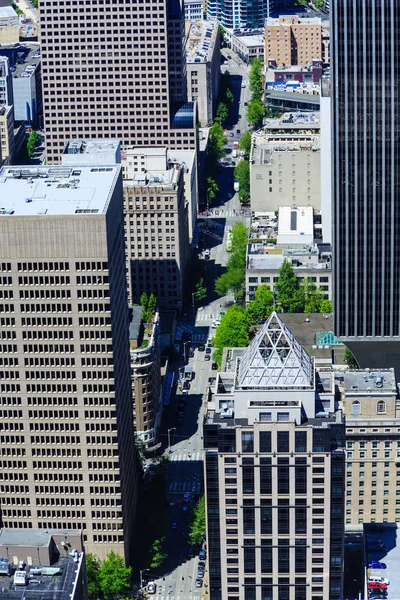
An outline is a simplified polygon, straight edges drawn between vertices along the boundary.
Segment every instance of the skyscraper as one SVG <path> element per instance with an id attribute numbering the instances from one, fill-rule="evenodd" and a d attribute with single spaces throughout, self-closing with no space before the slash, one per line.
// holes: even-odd
<path id="1" fill-rule="evenodd" d="M 274 0 L 241 0 L 237 1 L 231 0 L 208 0 L 207 5 L 207 15 L 209 19 L 216 19 L 220 21 L 223 26 L 228 29 L 235 29 L 247 27 L 252 28 L 259 28 L 264 26 L 265 19 L 271 15 L 274 7 Z"/>
<path id="2" fill-rule="evenodd" d="M 395 366 L 400 364 L 400 191 L 400 121 L 398 117 L 400 96 L 399 80 L 400 58 L 399 44 L 400 30 L 400 4 L 394 0 L 376 0 L 372 3 L 361 0 L 336 0 L 331 5 L 332 75 L 332 183 L 334 266 L 334 289 L 335 333 L 354 353 L 360 365 Z"/>
<path id="3" fill-rule="evenodd" d="M 129 0 L 116 4 L 106 0 L 99 0 L 94 4 L 87 3 L 75 5 L 68 0 L 44 0 L 41 4 L 41 49 L 43 65 L 43 89 L 47 162 L 58 162 L 66 140 L 74 138 L 113 138 L 121 140 L 123 149 L 129 146 L 165 146 L 190 150 L 196 147 L 195 104 L 185 103 L 186 87 L 182 42 L 178 35 L 183 32 L 181 4 L 175 0 Z M 179 110 L 184 105 L 184 120 Z"/>
<path id="4" fill-rule="evenodd" d="M 103 558 L 111 549 L 129 559 L 133 543 L 138 467 L 134 448 L 128 308 L 126 292 L 121 166 L 76 167 L 3 167 L 0 171 L 2 206 L 0 213 L 1 328 L 0 361 L 0 500 L 2 527 L 83 529 L 86 550 Z"/>
<path id="5" fill-rule="evenodd" d="M 274 311 L 246 349 L 229 349 L 226 356 L 226 369 L 219 373 L 209 397 L 204 424 L 205 470 L 207 513 L 207 543 L 210 572 L 209 580 L 210 600 L 336 600 L 342 597 L 344 516 L 344 423 L 340 411 L 336 410 L 333 372 L 318 373 L 312 359 Z"/>

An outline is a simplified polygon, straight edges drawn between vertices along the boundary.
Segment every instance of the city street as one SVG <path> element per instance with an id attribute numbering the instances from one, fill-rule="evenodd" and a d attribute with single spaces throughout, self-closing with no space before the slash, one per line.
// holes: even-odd
<path id="1" fill-rule="evenodd" d="M 193 377 L 186 395 L 179 390 L 170 405 L 163 421 L 161 437 L 165 446 L 165 454 L 170 460 L 168 472 L 169 529 L 165 549 L 168 556 L 162 568 L 163 575 L 156 580 L 150 571 L 146 573 L 145 581 L 155 580 L 157 586 L 156 600 L 196 600 L 207 596 L 207 570 L 205 575 L 202 588 L 196 588 L 198 561 L 198 548 L 191 549 L 187 541 L 193 508 L 203 491 L 203 447 L 202 428 L 205 394 L 209 378 L 216 374 L 212 369 L 213 360 L 205 360 L 206 351 L 198 348 L 216 333 L 212 325 L 233 301 L 233 295 L 218 299 L 214 291 L 215 280 L 223 271 L 229 255 L 226 249 L 227 235 L 233 224 L 240 220 L 248 222 L 249 218 L 242 215 L 238 194 L 233 191 L 233 166 L 232 162 L 216 174 L 220 191 L 209 216 L 199 216 L 199 223 L 203 228 L 202 248 L 210 250 L 210 258 L 206 261 L 205 282 L 208 296 L 197 308 L 180 317 L 178 327 L 186 337 L 186 343 L 194 349 L 194 356 L 187 361 L 193 368 Z M 248 85 L 242 89 L 242 82 L 248 83 L 249 67 L 232 60 L 222 66 L 230 71 L 233 77 L 234 104 L 229 115 L 229 130 L 234 131 L 234 136 L 227 136 L 227 159 L 232 159 L 234 144 L 247 129 L 245 102 L 250 100 L 250 92 Z M 179 364 L 182 370 L 187 348 L 181 343 L 182 356 Z"/>

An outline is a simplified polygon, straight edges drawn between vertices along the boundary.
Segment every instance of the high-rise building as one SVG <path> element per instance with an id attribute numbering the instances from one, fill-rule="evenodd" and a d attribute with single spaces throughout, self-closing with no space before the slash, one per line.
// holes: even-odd
<path id="1" fill-rule="evenodd" d="M 360 0 L 337 0 L 331 5 L 332 123 L 332 180 L 334 267 L 334 294 L 335 333 L 354 353 L 360 366 L 375 365 L 381 367 L 400 366 L 400 231 L 398 224 L 400 219 L 399 186 L 400 164 L 399 140 L 400 124 L 397 114 L 400 95 L 397 79 L 400 62 L 398 43 L 400 35 L 400 5 L 393 0 L 377 0 L 371 3 Z"/>
<path id="2" fill-rule="evenodd" d="M 344 423 L 340 410 L 336 410 L 334 376 L 328 369 L 317 370 L 312 359 L 274 311 L 246 349 L 229 349 L 225 355 L 225 369 L 218 375 L 209 396 L 204 423 L 205 468 L 210 600 L 309 600 L 340 599 L 342 594 L 344 516 Z"/>
<path id="3" fill-rule="evenodd" d="M 0 231 L 1 279 L 0 410 L 0 497 L 1 519 L 3 527 L 83 529 L 85 549 L 103 558 L 111 549 L 129 560 L 132 547 L 137 487 L 135 481 L 139 471 L 134 444 L 128 312 L 123 234 L 123 206 L 121 166 L 48 167 L 3 167 L 0 171 L 1 190 Z"/>
<path id="4" fill-rule="evenodd" d="M 185 280 L 190 256 L 188 251 L 189 245 L 189 204 L 185 196 L 184 179 L 185 165 L 169 162 L 166 148 L 152 148 L 148 149 L 127 149 L 127 165 L 124 181 L 124 202 L 128 289 L 129 303 L 138 303 L 143 292 L 155 294 L 159 307 L 179 309 L 182 307 Z"/>
<path id="5" fill-rule="evenodd" d="M 337 381 L 341 389 L 342 405 L 346 423 L 346 524 L 354 525 L 371 522 L 400 522 L 400 409 L 394 369 L 384 369 L 378 370 L 368 369 L 366 370 L 351 370 L 344 373 L 337 373 Z"/>
<path id="6" fill-rule="evenodd" d="M 301 18 L 290 16 L 281 16 L 278 18 L 268 18 L 265 23 L 265 40 L 264 61 L 266 66 L 272 61 L 278 64 L 289 65 L 307 65 L 311 64 L 313 60 L 322 58 L 322 26 L 320 18 Z"/>
<path id="7" fill-rule="evenodd" d="M 207 5 L 207 15 L 208 19 L 216 19 L 221 22 L 223 27 L 229 29 L 251 28 L 256 29 L 264 26 L 265 18 L 269 17 L 274 8 L 274 0 L 241 0 L 237 1 L 231 0 L 208 0 Z"/>
<path id="8" fill-rule="evenodd" d="M 123 149 L 129 146 L 167 146 L 172 148 L 191 149 L 196 148 L 195 104 L 184 102 L 186 96 L 185 63 L 183 59 L 183 40 L 178 38 L 183 31 L 183 15 L 180 3 L 175 0 L 129 0 L 117 6 L 102 0 L 95 4 L 71 5 L 70 0 L 43 0 L 41 7 L 41 45 L 43 72 L 43 86 L 47 163 L 58 162 L 66 141 L 75 137 L 121 139 Z M 63 40 L 61 54 L 59 43 L 61 36 Z M 62 22 L 58 20 L 58 14 L 63 14 Z"/>

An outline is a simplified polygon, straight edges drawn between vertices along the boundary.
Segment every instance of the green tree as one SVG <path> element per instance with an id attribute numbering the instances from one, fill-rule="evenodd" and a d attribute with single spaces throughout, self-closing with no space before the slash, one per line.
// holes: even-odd
<path id="1" fill-rule="evenodd" d="M 35 152 L 35 148 L 40 139 L 40 138 L 39 134 L 35 131 L 33 130 L 30 134 L 26 144 L 27 153 L 29 158 L 32 158 Z"/>
<path id="2" fill-rule="evenodd" d="M 200 278 L 196 285 L 195 293 L 195 297 L 199 300 L 201 301 L 203 299 L 207 296 L 207 290 L 204 283 L 204 278 Z"/>
<path id="3" fill-rule="evenodd" d="M 220 101 L 217 106 L 216 115 L 214 120 L 218 123 L 222 125 L 227 119 L 228 117 L 228 108 L 225 103 L 224 103 Z"/>
<path id="4" fill-rule="evenodd" d="M 153 317 L 156 311 L 157 301 L 155 296 L 151 293 L 149 298 L 148 305 L 148 311 L 150 311 Z"/>
<path id="5" fill-rule="evenodd" d="M 128 593 L 131 587 L 132 571 L 132 567 L 126 567 L 123 558 L 112 551 L 108 555 L 106 560 L 101 563 L 98 576 L 99 584 L 102 594 L 106 600 Z"/>
<path id="6" fill-rule="evenodd" d="M 227 88 L 226 93 L 226 101 L 229 103 L 227 104 L 232 104 L 234 100 L 234 96 L 230 88 Z"/>
<path id="7" fill-rule="evenodd" d="M 333 311 L 332 301 L 329 300 L 324 298 L 321 302 L 320 307 L 320 312 L 323 313 L 332 313 Z"/>
<path id="8" fill-rule="evenodd" d="M 246 131 L 242 136 L 240 139 L 239 144 L 239 148 L 247 155 L 249 155 L 251 150 L 251 146 L 252 140 L 250 131 Z"/>
<path id="9" fill-rule="evenodd" d="M 238 180 L 239 184 L 240 193 L 241 199 L 247 200 L 250 192 L 250 168 L 248 160 L 241 160 L 236 166 L 234 172 L 234 177 Z"/>
<path id="10" fill-rule="evenodd" d="M 222 127 L 219 123 L 215 122 L 209 131 L 209 135 L 207 149 L 207 155 L 206 168 L 208 176 L 213 176 L 218 162 L 225 154 L 225 150 L 224 149 L 226 142 L 224 135 L 224 131 Z"/>
<path id="11" fill-rule="evenodd" d="M 344 360 L 350 369 L 357 369 L 358 365 L 356 360 L 349 348 L 346 347 L 344 353 Z"/>
<path id="12" fill-rule="evenodd" d="M 86 571 L 88 590 L 88 594 L 89 598 L 98 598 L 100 593 L 99 574 L 100 566 L 101 564 L 98 558 L 94 555 L 89 553 L 85 555 L 86 565 Z"/>
<path id="13" fill-rule="evenodd" d="M 281 308 L 286 312 L 300 312 L 303 307 L 304 301 L 304 297 L 300 291 L 299 286 L 299 281 L 294 272 L 292 264 L 285 259 L 279 270 L 279 279 L 275 284 L 275 288 L 277 295 L 277 299 Z"/>
<path id="14" fill-rule="evenodd" d="M 250 89 L 252 93 L 252 100 L 261 100 L 262 86 L 262 62 L 260 58 L 256 57 L 256 58 L 252 60 L 251 65 L 249 76 L 249 83 Z"/>
<path id="15" fill-rule="evenodd" d="M 205 538 L 206 534 L 206 524 L 205 503 L 205 499 L 204 494 L 199 500 L 193 511 L 193 519 L 190 525 L 189 532 L 189 545 L 200 545 Z"/>
<path id="16" fill-rule="evenodd" d="M 237 250 L 245 250 L 248 242 L 248 232 L 245 224 L 241 222 L 236 222 L 232 227 L 231 231 L 232 247 L 232 251 L 234 252 Z"/>
<path id="17" fill-rule="evenodd" d="M 299 289 L 299 299 L 301 302 L 303 307 L 302 310 L 307 313 L 313 313 L 320 312 L 321 303 L 324 299 L 324 294 L 322 290 L 318 289 L 314 283 L 311 278 L 304 278 L 300 284 Z"/>
<path id="18" fill-rule="evenodd" d="M 217 195 L 219 191 L 219 187 L 217 181 L 211 177 L 207 177 L 207 196 L 208 202 L 213 202 L 217 196 Z"/>
<path id="19" fill-rule="evenodd" d="M 163 550 L 163 545 L 165 540 L 164 536 L 160 539 L 155 540 L 152 546 L 152 556 L 151 560 L 150 567 L 154 569 L 159 567 L 164 561 L 167 557 L 167 554 Z"/>
<path id="20" fill-rule="evenodd" d="M 220 45 L 220 48 L 224 47 L 225 43 L 225 33 L 224 28 L 220 25 L 219 26 Z"/>
<path id="21" fill-rule="evenodd" d="M 148 296 L 146 292 L 143 292 L 140 297 L 140 306 L 141 304 L 143 311 L 147 310 L 148 302 Z"/>
<path id="22" fill-rule="evenodd" d="M 249 326 L 250 324 L 249 317 L 246 311 L 242 306 L 236 305 L 232 305 L 227 310 L 224 316 L 222 317 L 221 322 L 216 331 L 216 333 L 213 339 L 213 345 L 215 348 L 220 350 L 220 354 L 222 357 L 222 350 L 226 347 L 246 347 L 249 343 Z"/>
<path id="23" fill-rule="evenodd" d="M 257 287 L 254 295 L 254 299 L 248 303 L 246 310 L 250 320 L 252 324 L 258 323 L 261 319 L 270 315 L 273 309 L 274 298 L 273 297 L 273 293 L 268 285 L 264 284 Z"/>
<path id="24" fill-rule="evenodd" d="M 233 291 L 236 297 L 242 287 L 244 280 L 244 273 L 242 269 L 233 269 L 226 272 L 219 277 L 215 282 L 215 290 L 217 294 L 221 297 L 227 295 L 228 291 Z"/>
<path id="25" fill-rule="evenodd" d="M 247 109 L 247 119 L 250 125 L 254 127 L 259 126 L 262 122 L 262 120 L 265 114 L 265 109 L 260 99 L 252 99 L 249 103 Z"/>

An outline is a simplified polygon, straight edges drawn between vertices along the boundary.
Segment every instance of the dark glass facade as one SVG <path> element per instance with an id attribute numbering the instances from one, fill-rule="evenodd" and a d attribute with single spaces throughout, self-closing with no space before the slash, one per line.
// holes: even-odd
<path id="1" fill-rule="evenodd" d="M 335 0 L 331 8 L 332 126 L 333 190 L 334 292 L 335 333 L 346 341 L 378 340 L 399 341 L 400 329 L 400 200 L 399 196 L 400 170 L 399 70 L 400 64 L 400 3 L 396 0 Z"/>

